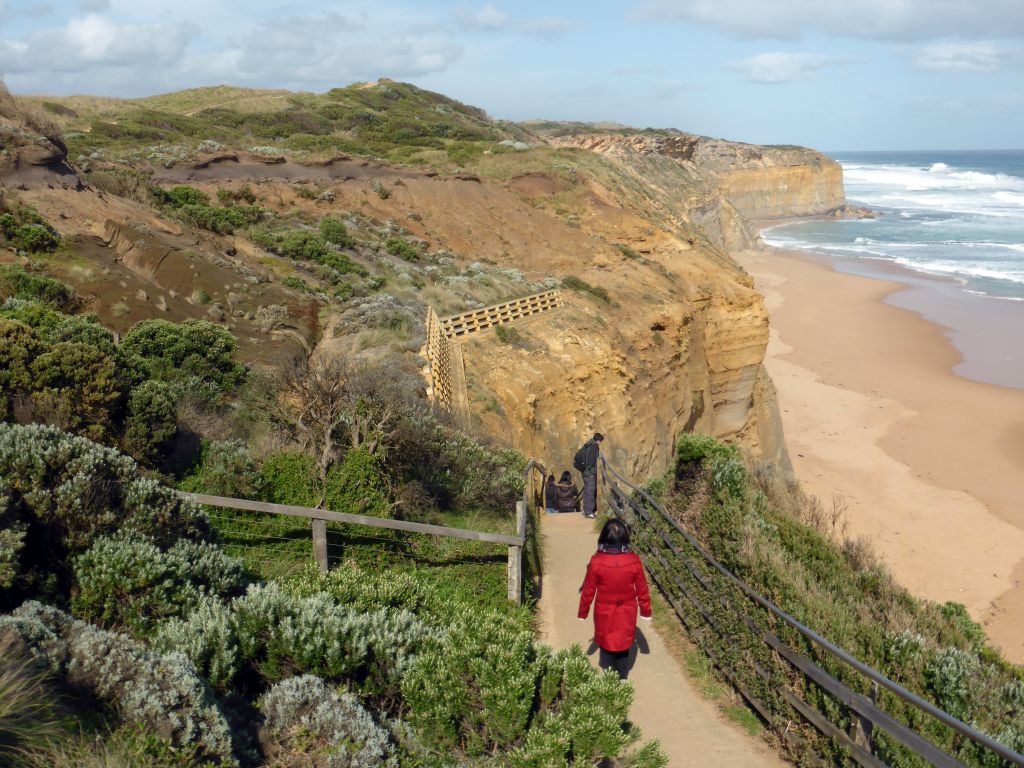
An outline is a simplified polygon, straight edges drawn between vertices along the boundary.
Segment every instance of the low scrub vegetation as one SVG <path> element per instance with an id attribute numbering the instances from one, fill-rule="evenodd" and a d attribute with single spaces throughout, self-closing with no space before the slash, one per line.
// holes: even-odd
<path id="1" fill-rule="evenodd" d="M 580 278 L 571 275 L 562 279 L 562 285 L 567 288 L 583 293 L 587 294 L 596 299 L 601 303 L 610 304 L 611 302 L 610 296 L 605 288 L 591 285 Z"/>
<path id="2" fill-rule="evenodd" d="M 987 642 L 983 630 L 958 603 L 939 604 L 914 598 L 892 578 L 863 541 L 846 538 L 840 502 L 829 512 L 779 476 L 770 465 L 748 466 L 737 448 L 701 435 L 683 435 L 678 443 L 674 470 L 649 486 L 666 508 L 726 567 L 798 620 L 911 691 L 1019 752 L 1024 746 L 1024 673 L 1004 660 Z M 828 694 L 785 667 L 729 608 L 729 601 L 855 690 L 868 694 L 866 680 L 827 654 L 821 653 L 790 626 L 772 622 L 718 573 L 708 569 L 705 578 L 731 597 L 724 605 L 713 599 L 704 603 L 723 633 L 705 632 L 701 644 L 770 710 L 780 731 L 794 716 L 778 689 L 795 688 L 810 703 L 842 725 L 847 715 Z M 969 766 L 1000 765 L 1000 760 L 895 696 L 882 691 L 881 707 L 917 730 Z M 874 732 L 875 754 L 889 766 L 923 766 L 928 764 L 877 728 Z M 803 729 L 806 749 L 839 761 L 844 750 L 809 727 Z M 704 589 L 683 566 L 668 573 L 654 557 L 647 562 L 665 584 L 681 578 L 699 594 Z M 641 527 L 640 548 L 668 552 L 661 541 Z M 667 534 L 700 564 L 701 557 L 675 532 Z M 769 681 L 755 673 L 756 665 L 772 673 Z M 704 619 L 690 607 L 698 626 Z"/>

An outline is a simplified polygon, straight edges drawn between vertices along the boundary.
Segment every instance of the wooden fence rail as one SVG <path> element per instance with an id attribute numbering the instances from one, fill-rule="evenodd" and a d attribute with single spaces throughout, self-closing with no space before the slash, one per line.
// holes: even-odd
<path id="1" fill-rule="evenodd" d="M 792 742 L 796 738 L 787 721 L 782 724 L 765 701 L 765 691 L 776 695 L 789 706 L 794 718 L 803 720 L 836 743 L 856 764 L 870 768 L 883 768 L 887 765 L 874 753 L 873 743 L 879 732 L 915 756 L 942 768 L 965 768 L 962 762 L 883 709 L 877 692 L 883 690 L 944 725 L 987 755 L 985 766 L 994 756 L 999 765 L 1024 766 L 1024 757 L 903 688 L 798 621 L 731 573 L 649 495 L 625 479 L 602 458 L 601 475 L 611 507 L 634 529 L 634 544 L 653 580 L 691 636 L 739 692 L 766 721 L 779 727 L 780 734 Z M 850 677 L 862 680 L 870 695 L 856 691 L 810 657 L 816 652 L 839 663 Z M 797 650 L 778 636 L 781 628 L 793 629 L 812 653 Z M 755 671 L 762 694 L 741 679 L 738 665 L 746 665 Z M 808 702 L 811 687 L 834 703 L 821 709 Z M 743 629 L 742 635 L 722 624 L 723 615 Z M 835 721 L 843 714 L 849 725 Z M 911 719 L 920 727 L 920 715 Z"/>
<path id="2" fill-rule="evenodd" d="M 524 498 L 516 502 L 516 535 L 511 535 L 368 516 L 300 506 L 278 504 L 251 500 L 202 494 L 179 492 L 181 496 L 202 505 L 231 509 L 252 511 L 311 519 L 312 554 L 321 571 L 326 572 L 328 568 L 326 522 L 351 524 L 416 533 L 450 537 L 506 545 L 508 549 L 508 598 L 518 604 L 522 602 L 522 553 L 526 542 L 528 499 L 524 492 Z M 523 476 L 528 477 L 536 462 L 530 462 Z"/>

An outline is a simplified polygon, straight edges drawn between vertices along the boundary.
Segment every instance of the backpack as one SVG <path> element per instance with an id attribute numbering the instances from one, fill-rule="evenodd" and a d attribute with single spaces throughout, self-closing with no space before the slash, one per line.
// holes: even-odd
<path id="1" fill-rule="evenodd" d="M 582 472 L 586 469 L 586 456 L 587 446 L 585 443 L 576 453 L 573 460 L 573 466 L 577 471 Z"/>

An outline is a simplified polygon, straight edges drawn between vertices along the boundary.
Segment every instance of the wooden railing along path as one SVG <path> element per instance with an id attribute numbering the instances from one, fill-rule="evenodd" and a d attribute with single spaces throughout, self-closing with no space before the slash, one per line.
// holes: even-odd
<path id="1" fill-rule="evenodd" d="M 1024 757 L 923 699 L 868 666 L 791 616 L 730 572 L 647 493 L 621 476 L 602 457 L 601 476 L 611 508 L 633 528 L 633 543 L 652 578 L 694 640 L 755 711 L 788 740 L 799 741 L 791 725 L 803 721 L 834 741 L 857 765 L 873 768 L 888 766 L 876 753 L 875 742 L 883 735 L 891 746 L 888 752 L 903 751 L 942 768 L 965 768 L 964 764 L 935 745 L 919 731 L 926 722 L 924 716 L 951 730 L 962 744 L 971 743 L 982 765 L 1024 766 Z M 901 700 L 917 710 L 907 724 L 884 710 L 884 699 Z M 767 702 L 769 695 L 780 697 L 789 714 L 781 717 Z M 752 668 L 757 686 L 745 682 L 740 667 L 749 674 Z M 826 662 L 848 679 L 844 682 L 823 667 Z M 788 634 L 793 640 L 785 642 L 781 635 Z M 866 694 L 850 687 L 857 684 Z M 815 699 L 825 706 L 814 706 Z"/>
<path id="2" fill-rule="evenodd" d="M 309 519 L 311 523 L 312 554 L 321 571 L 328 571 L 327 522 L 361 525 L 369 527 L 456 538 L 507 545 L 508 549 L 508 598 L 519 605 L 523 599 L 523 552 L 528 543 L 528 531 L 529 510 L 538 504 L 536 476 L 543 476 L 544 467 L 532 459 L 524 470 L 524 489 L 522 498 L 516 502 L 516 533 L 512 535 L 362 515 L 301 506 L 279 504 L 245 499 L 184 492 L 179 492 L 181 496 L 202 505 L 228 509 L 242 510 Z"/>

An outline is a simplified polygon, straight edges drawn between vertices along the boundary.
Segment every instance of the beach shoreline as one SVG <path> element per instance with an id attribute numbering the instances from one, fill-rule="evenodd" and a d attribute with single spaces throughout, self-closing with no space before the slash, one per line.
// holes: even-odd
<path id="1" fill-rule="evenodd" d="M 770 313 L 770 340 L 765 363 L 777 389 L 786 441 L 796 473 L 806 491 L 829 505 L 837 493 L 847 507 L 851 535 L 868 537 L 895 577 L 913 593 L 932 600 L 962 602 L 1009 659 L 1024 663 L 1024 507 L 1018 500 L 1024 485 L 1024 391 L 960 376 L 966 356 L 954 343 L 956 328 L 935 323 L 928 313 L 900 300 L 916 279 L 889 268 L 869 277 L 838 270 L 833 257 L 767 247 L 738 254 L 736 259 L 752 275 Z"/>

